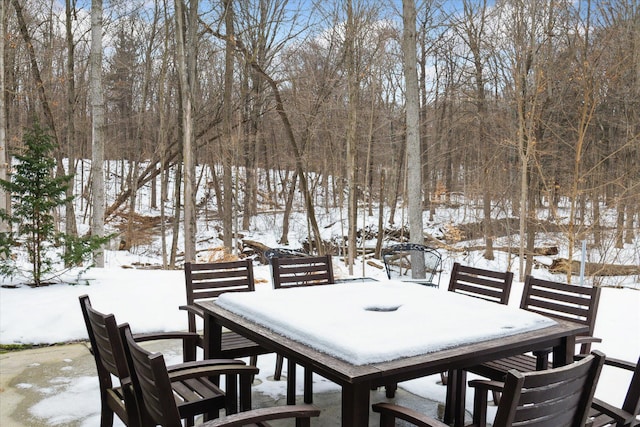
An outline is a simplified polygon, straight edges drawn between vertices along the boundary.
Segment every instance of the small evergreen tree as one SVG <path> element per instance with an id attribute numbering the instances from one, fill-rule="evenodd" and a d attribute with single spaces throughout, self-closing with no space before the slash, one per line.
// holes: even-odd
<path id="1" fill-rule="evenodd" d="M 78 237 L 70 236 L 58 231 L 55 223 L 54 210 L 71 200 L 65 193 L 72 179 L 72 175 L 52 176 L 56 161 L 51 155 L 55 147 L 50 136 L 37 123 L 32 128 L 26 131 L 23 140 L 25 148 L 23 153 L 15 156 L 17 163 L 10 181 L 0 179 L 0 188 L 11 194 L 13 212 L 9 213 L 0 208 L 0 217 L 12 225 L 10 232 L 0 234 L 0 271 L 4 274 L 13 274 L 18 269 L 11 251 L 21 246 L 25 249 L 32 267 L 30 273 L 34 286 L 42 286 L 48 279 L 48 275 L 53 273 L 56 260 L 52 254 L 57 254 L 60 261 L 72 262 L 76 264 L 88 258 L 94 248 L 105 242 L 107 238 Z M 66 251 L 62 250 L 66 245 L 70 249 Z"/>

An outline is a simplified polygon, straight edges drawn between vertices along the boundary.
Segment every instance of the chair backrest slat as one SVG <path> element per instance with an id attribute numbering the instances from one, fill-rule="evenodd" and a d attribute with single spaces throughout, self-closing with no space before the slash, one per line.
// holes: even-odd
<path id="1" fill-rule="evenodd" d="M 273 287 L 276 289 L 298 286 L 307 286 L 333 284 L 334 280 L 331 255 L 325 255 L 323 256 L 291 257 L 292 258 L 274 257 L 270 260 L 272 269 Z"/>
<path id="2" fill-rule="evenodd" d="M 513 273 L 508 271 L 501 272 L 462 265 L 456 262 L 453 267 L 448 290 L 502 304 L 507 304 L 509 299 L 511 287 L 513 279 Z"/>
<path id="3" fill-rule="evenodd" d="M 563 367 L 548 370 L 525 373 L 521 373 L 515 370 L 510 370 L 507 374 L 503 393 L 493 426 L 498 427 L 525 426 L 530 427 L 581 427 L 585 424 L 598 380 L 604 361 L 604 355 L 599 352 L 595 352 L 580 361 Z"/>

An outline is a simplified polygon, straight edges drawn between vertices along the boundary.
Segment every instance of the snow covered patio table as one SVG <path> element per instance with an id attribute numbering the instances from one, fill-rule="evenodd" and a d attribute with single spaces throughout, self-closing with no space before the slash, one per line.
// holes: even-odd
<path id="1" fill-rule="evenodd" d="M 350 283 L 268 291 L 223 294 L 216 302 L 199 302 L 205 313 L 206 357 L 215 357 L 219 350 L 222 327 L 231 329 L 335 382 L 342 387 L 342 425 L 352 427 L 367 426 L 369 415 L 369 392 L 372 387 L 386 385 L 542 348 L 554 347 L 554 365 L 571 362 L 576 334 L 586 332 L 584 327 L 568 322 L 557 322 L 532 313 L 466 296 L 409 283 L 388 281 L 378 282 Z M 287 401 L 293 404 L 295 387 L 289 384 Z M 289 375 L 288 381 L 295 381 L 295 375 Z M 459 397 L 464 390 L 455 390 Z"/>

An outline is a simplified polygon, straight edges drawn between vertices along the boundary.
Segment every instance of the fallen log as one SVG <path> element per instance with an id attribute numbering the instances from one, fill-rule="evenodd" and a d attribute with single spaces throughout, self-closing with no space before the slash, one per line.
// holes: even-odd
<path id="1" fill-rule="evenodd" d="M 245 252 L 244 247 L 250 248 L 260 261 L 263 265 L 268 263 L 263 254 L 268 250 L 272 248 L 260 242 L 254 240 L 242 239 L 243 249 L 243 253 Z"/>
<path id="2" fill-rule="evenodd" d="M 587 262 L 585 265 L 585 275 L 590 276 L 625 276 L 637 274 L 640 274 L 640 266 L 634 265 L 607 264 L 601 263 L 593 263 Z M 567 274 L 570 270 L 572 275 L 576 275 L 580 274 L 580 261 L 575 260 L 571 262 L 567 259 L 563 258 L 559 258 L 552 261 L 552 263 L 548 268 L 550 272 Z"/>
<path id="3" fill-rule="evenodd" d="M 525 251 L 525 255 L 536 255 L 547 256 L 558 255 L 559 251 L 557 246 L 550 246 L 548 247 L 538 247 L 534 248 L 533 252 Z M 518 255 L 519 251 L 519 247 L 509 247 L 499 246 L 492 249 L 495 251 L 503 252 L 507 252 Z M 476 246 L 466 247 L 465 250 L 470 251 L 482 251 L 486 250 L 486 246 L 482 245 L 480 246 Z"/>

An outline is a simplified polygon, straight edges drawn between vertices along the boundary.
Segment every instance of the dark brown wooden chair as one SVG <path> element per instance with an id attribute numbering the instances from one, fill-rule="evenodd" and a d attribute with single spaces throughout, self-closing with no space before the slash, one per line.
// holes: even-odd
<path id="1" fill-rule="evenodd" d="M 334 284 L 334 280 L 332 260 L 330 255 L 318 256 L 302 256 L 298 253 L 280 252 L 270 252 L 267 257 L 271 266 L 273 288 L 275 289 Z M 304 400 L 307 404 L 312 402 L 312 371 L 306 367 L 304 369 Z M 274 375 L 274 380 L 280 380 L 282 372 L 284 359 L 282 355 L 278 354 L 276 360 L 276 365 Z M 295 369 L 295 365 L 290 365 L 288 370 Z"/>
<path id="2" fill-rule="evenodd" d="M 632 372 L 632 377 L 622 406 L 619 408 L 604 401 L 597 398 L 593 399 L 590 415 L 590 427 L 602 427 L 606 426 L 617 427 L 627 427 L 640 426 L 640 386 L 640 357 L 636 363 L 634 363 L 611 358 L 606 358 L 604 363 L 606 365 Z"/>
<path id="3" fill-rule="evenodd" d="M 463 265 L 456 262 L 453 267 L 450 279 L 448 290 L 454 292 L 503 304 L 508 304 L 513 278 L 513 273 L 508 271 L 500 272 Z"/>
<path id="4" fill-rule="evenodd" d="M 548 317 L 580 323 L 589 327 L 589 335 L 576 337 L 576 343 L 581 345 L 580 353 L 585 354 L 589 352 L 591 343 L 602 341 L 598 338 L 592 337 L 600 298 L 600 288 L 596 287 L 567 284 L 539 279 L 528 275 L 525 282 L 520 308 L 529 311 L 535 312 Z M 488 362 L 466 369 L 469 371 L 490 379 L 500 381 L 511 368 L 523 371 L 543 370 L 548 368 L 548 359 L 551 349 L 541 349 L 533 354 L 524 354 Z M 495 394 L 494 399 L 499 399 L 499 395 Z"/>
<path id="5" fill-rule="evenodd" d="M 595 352 L 582 360 L 559 368 L 542 371 L 524 373 L 514 370 L 508 372 L 503 383 L 479 380 L 470 383 L 476 390 L 474 400 L 473 427 L 486 427 L 488 390 L 500 390 L 503 394 L 493 423 L 493 427 L 529 426 L 544 427 L 583 427 L 587 419 L 596 386 L 604 361 L 604 354 Z M 380 427 L 395 426 L 395 419 L 402 419 L 415 426 L 428 427 L 446 427 L 447 425 L 410 409 L 387 403 L 373 404 L 374 412 L 380 413 Z"/>
<path id="6" fill-rule="evenodd" d="M 209 263 L 185 263 L 185 270 L 187 305 L 180 306 L 180 310 L 186 310 L 188 314 L 188 328 L 189 332 L 197 333 L 196 317 L 202 319 L 204 315 L 201 309 L 195 305 L 196 301 L 213 300 L 223 293 L 228 292 L 249 292 L 255 290 L 252 260 L 246 259 L 237 261 Z M 257 361 L 257 355 L 270 352 L 254 342 L 234 332 L 225 332 L 222 337 L 222 349 L 220 357 L 233 358 L 250 357 L 250 364 L 255 365 Z M 204 339 L 203 335 L 198 335 L 198 346 L 204 349 Z"/>
<path id="7" fill-rule="evenodd" d="M 453 267 L 449 282 L 448 291 L 457 293 L 505 305 L 508 304 L 513 280 L 513 273 L 508 271 L 502 272 L 462 265 L 456 262 Z M 461 372 L 455 372 L 441 373 L 441 380 L 443 385 L 448 385 L 449 376 L 457 375 Z M 448 388 L 447 398 L 450 400 L 452 390 Z"/>
<path id="8" fill-rule="evenodd" d="M 140 415 L 129 377 L 129 371 L 117 328 L 117 324 L 113 315 L 104 315 L 92 309 L 90 300 L 87 294 L 79 297 L 81 307 L 91 346 L 91 352 L 94 357 L 98 374 L 101 404 L 101 427 L 109 427 L 113 425 L 114 412 L 126 426 L 141 426 Z M 113 383 L 115 378 L 119 384 Z"/>
<path id="9" fill-rule="evenodd" d="M 292 287 L 307 286 L 331 284 L 335 283 L 334 279 L 332 262 L 330 254 L 322 256 L 292 257 L 273 257 L 270 261 L 272 271 L 273 285 L 274 289 L 278 289 Z"/>
<path id="10" fill-rule="evenodd" d="M 130 378 L 130 366 L 127 360 L 125 349 L 115 318 L 113 314 L 104 314 L 94 309 L 87 294 L 79 297 L 81 307 L 91 345 L 91 350 L 95 358 L 98 374 L 101 398 L 101 427 L 112 426 L 114 413 L 128 426 L 140 426 L 145 425 L 142 420 L 143 414 L 137 402 Z M 185 332 L 141 334 L 135 335 L 135 341 L 140 342 L 170 339 L 183 339 L 184 358 L 188 361 L 176 366 L 187 368 L 217 364 L 239 364 L 244 365 L 244 361 L 226 360 L 199 362 L 194 362 L 197 334 Z M 184 387 L 178 382 L 172 385 L 178 390 Z M 120 384 L 114 384 L 112 377 L 117 379 Z"/>
<path id="11" fill-rule="evenodd" d="M 146 425 L 159 425 L 165 427 L 181 427 L 181 419 L 193 415 L 196 409 L 201 413 L 206 411 L 217 418 L 218 409 L 225 408 L 229 415 L 224 419 L 205 422 L 203 426 L 241 426 L 252 425 L 265 426 L 264 421 L 283 418 L 297 418 L 297 424 L 303 427 L 310 426 L 310 417 L 319 415 L 319 410 L 308 406 L 286 407 L 249 411 L 251 407 L 251 377 L 257 372 L 257 368 L 236 364 L 220 365 L 212 367 L 168 370 L 162 354 L 149 352 L 136 343 L 127 324 L 120 329 L 132 370 L 131 381 L 137 396 L 143 404 Z M 217 376 L 225 374 L 226 397 L 216 385 L 207 379 L 210 375 Z M 203 401 L 198 405 L 188 403 L 203 396 L 212 396 L 207 402 Z M 184 385 L 178 394 L 175 386 L 171 387 L 178 380 Z M 241 412 L 237 413 L 238 407 Z"/>

